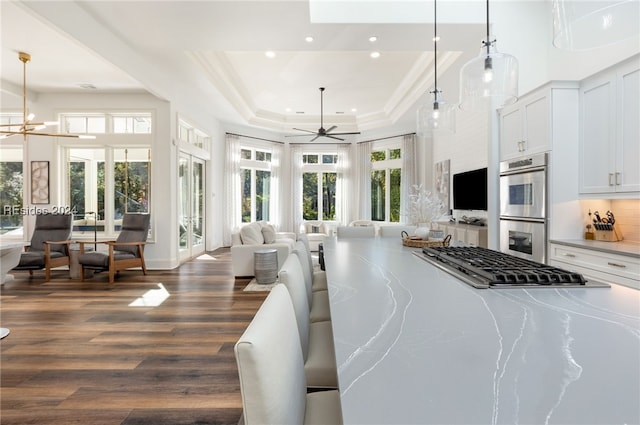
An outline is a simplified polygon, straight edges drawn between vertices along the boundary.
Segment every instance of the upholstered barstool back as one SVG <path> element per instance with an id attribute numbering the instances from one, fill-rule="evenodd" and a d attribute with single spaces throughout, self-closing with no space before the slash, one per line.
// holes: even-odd
<path id="1" fill-rule="evenodd" d="M 338 425 L 342 424 L 342 416 L 339 391 L 333 390 L 307 393 L 307 384 L 293 306 L 288 291 L 284 285 L 276 285 L 267 297 L 244 333 L 234 347 L 240 381 L 243 409 L 244 425 L 265 424 L 295 424 L 308 425 L 315 424 Z"/>
<path id="2" fill-rule="evenodd" d="M 238 368 L 244 413 L 245 425 L 260 424 L 304 424 L 305 411 L 306 385 L 303 360 L 294 311 L 287 289 L 284 285 L 276 285 L 265 300 L 247 329 L 235 345 L 235 354 Z"/>
<path id="3" fill-rule="evenodd" d="M 375 237 L 375 228 L 371 226 L 339 226 L 337 229 L 337 235 L 338 239 L 343 238 L 362 238 Z"/>

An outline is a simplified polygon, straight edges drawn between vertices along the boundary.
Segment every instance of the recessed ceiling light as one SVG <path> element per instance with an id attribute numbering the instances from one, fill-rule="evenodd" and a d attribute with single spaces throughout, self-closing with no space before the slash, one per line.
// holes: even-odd
<path id="1" fill-rule="evenodd" d="M 309 43 L 310 43 L 314 41 L 314 38 L 311 36 L 307 36 L 306 38 L 305 36 L 305 41 Z"/>
<path id="2" fill-rule="evenodd" d="M 376 42 L 377 40 L 377 36 L 370 36 L 369 39 L 370 42 Z"/>
<path id="3" fill-rule="evenodd" d="M 287 107 L 286 109 L 285 107 L 285 111 L 287 112 L 291 112 L 292 110 L 292 109 Z"/>
<path id="4" fill-rule="evenodd" d="M 374 51 L 370 53 L 370 57 L 376 59 L 374 58 L 379 58 L 380 56 L 380 52 L 376 51 Z"/>
<path id="5" fill-rule="evenodd" d="M 270 50 L 265 52 L 265 56 L 269 58 L 274 58 L 276 55 L 274 51 L 273 51 Z"/>
<path id="6" fill-rule="evenodd" d="M 351 112 L 355 112 L 353 113 L 357 112 L 357 108 L 353 108 L 352 107 Z"/>

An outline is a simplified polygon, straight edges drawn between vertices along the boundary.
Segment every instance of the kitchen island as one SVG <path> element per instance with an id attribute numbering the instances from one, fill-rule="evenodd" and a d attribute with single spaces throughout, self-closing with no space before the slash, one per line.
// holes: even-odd
<path id="1" fill-rule="evenodd" d="M 399 238 L 344 239 L 326 238 L 324 249 L 344 424 L 585 424 L 640 423 L 640 291 L 615 284 L 608 288 L 475 289 L 414 255 L 415 248 L 403 247 Z"/>

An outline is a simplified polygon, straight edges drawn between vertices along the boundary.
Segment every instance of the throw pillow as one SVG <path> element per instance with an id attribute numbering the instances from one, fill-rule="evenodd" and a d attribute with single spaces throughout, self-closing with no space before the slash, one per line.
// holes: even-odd
<path id="1" fill-rule="evenodd" d="M 276 234 L 275 229 L 272 225 L 268 224 L 266 224 L 261 229 L 265 244 L 270 244 L 275 243 L 276 239 Z"/>
<path id="2" fill-rule="evenodd" d="M 257 223 L 250 223 L 250 224 L 243 226 L 240 231 L 240 235 L 242 240 L 243 245 L 262 245 L 264 242 L 264 238 L 261 230 L 261 226 Z"/>
<path id="3" fill-rule="evenodd" d="M 311 233 L 320 233 L 320 226 L 318 226 L 312 225 L 311 228 Z"/>

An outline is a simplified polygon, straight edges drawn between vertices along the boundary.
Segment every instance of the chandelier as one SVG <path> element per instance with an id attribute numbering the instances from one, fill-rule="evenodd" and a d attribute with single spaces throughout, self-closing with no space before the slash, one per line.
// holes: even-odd
<path id="1" fill-rule="evenodd" d="M 23 64 L 23 90 L 22 94 L 23 100 L 23 121 L 20 123 L 0 124 L 0 138 L 4 138 L 15 135 L 22 135 L 26 142 L 28 136 L 44 136 L 89 139 L 95 139 L 95 136 L 85 135 L 51 133 L 40 131 L 49 126 L 53 126 L 58 125 L 58 122 L 52 121 L 48 121 L 38 122 L 34 121 L 35 115 L 28 112 L 27 105 L 26 65 L 31 59 L 30 54 L 23 52 L 19 52 L 19 59 Z"/>

